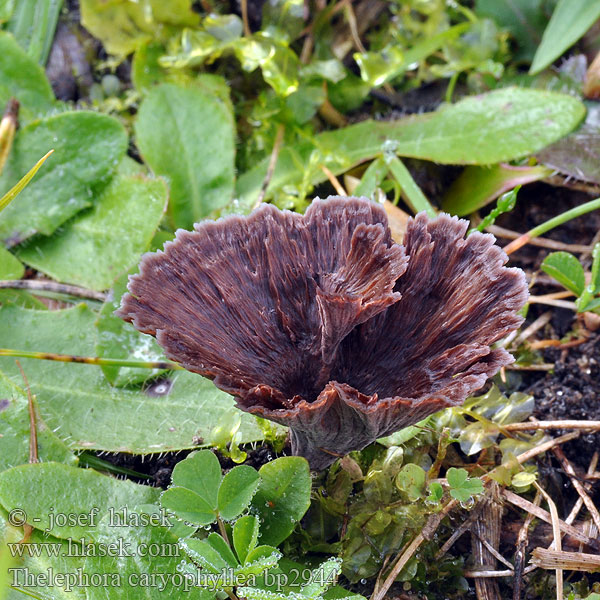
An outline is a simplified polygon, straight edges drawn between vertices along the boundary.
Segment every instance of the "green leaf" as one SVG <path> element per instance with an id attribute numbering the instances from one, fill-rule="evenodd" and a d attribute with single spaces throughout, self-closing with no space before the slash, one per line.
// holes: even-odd
<path id="1" fill-rule="evenodd" d="M 440 502 L 443 496 L 443 489 L 442 485 L 438 482 L 429 482 L 428 488 L 429 490 L 429 494 L 426 498 L 426 501 L 432 503 L 436 504 Z"/>
<path id="2" fill-rule="evenodd" d="M 54 37 L 56 27 L 63 3 L 63 0 L 19 0 L 16 4 L 15 9 L 7 25 L 7 30 L 11 32 L 30 57 L 43 66 L 46 62 Z"/>
<path id="3" fill-rule="evenodd" d="M 490 211 L 475 228 L 471 229 L 468 234 L 469 234 L 475 231 L 483 232 L 488 227 L 494 224 L 495 220 L 501 215 L 514 209 L 521 186 L 519 185 L 511 190 L 503 194 L 498 199 L 496 207 Z"/>
<path id="4" fill-rule="evenodd" d="M 450 493 L 451 497 L 461 502 L 467 502 L 472 496 L 483 492 L 483 485 L 480 479 L 476 478 L 469 478 L 466 470 L 461 468 L 459 469 L 452 467 L 448 469 L 446 474 L 447 480 L 450 487 Z"/>
<path id="5" fill-rule="evenodd" d="M 530 473 L 525 471 L 521 471 L 513 476 L 511 480 L 511 485 L 516 488 L 527 488 L 531 485 L 536 481 L 537 477 L 535 473 Z"/>
<path id="6" fill-rule="evenodd" d="M 262 5 L 262 17 L 261 30 L 269 36 L 279 40 L 285 43 L 289 43 L 299 36 L 305 25 L 304 16 L 304 5 L 303 0 L 272 0 Z"/>
<path id="7" fill-rule="evenodd" d="M 137 263 L 142 253 L 147 250 L 166 208 L 167 200 L 166 184 L 160 179 L 151 179 L 141 176 L 116 176 L 97 199 L 91 210 L 78 215 L 59 232 L 49 239 L 35 240 L 17 253 L 19 258 L 34 268 L 59 281 L 76 284 L 95 290 L 104 290 L 109 288 L 117 277 Z"/>
<path id="8" fill-rule="evenodd" d="M 0 197 L 0 212 L 6 208 L 14 199 L 27 185 L 45 161 L 54 152 L 51 149 L 46 155 L 41 158 L 10 190 Z"/>
<path id="9" fill-rule="evenodd" d="M 261 542 L 268 545 L 277 546 L 291 534 L 299 520 L 304 516 L 310 505 L 310 497 L 312 481 L 307 461 L 301 457 L 282 457 L 262 466 L 259 471 L 261 479 L 260 486 L 252 501 L 252 511 L 261 519 Z"/>
<path id="10" fill-rule="evenodd" d="M 459 439 L 461 450 L 468 456 L 474 455 L 483 449 L 491 447 L 496 443 L 499 433 L 498 427 L 490 423 L 477 421 L 472 423 L 460 431 Z"/>
<path id="11" fill-rule="evenodd" d="M 197 447 L 199 438 L 209 444 L 214 426 L 234 409 L 232 397 L 219 390 L 206 378 L 181 370 L 144 388 L 114 388 L 107 383 L 100 369 L 89 365 L 60 363 L 40 360 L 22 360 L 32 391 L 37 397 L 41 416 L 53 430 L 73 448 L 106 450 L 146 454 Z M 95 356 L 95 334 L 94 325 L 97 314 L 82 304 L 70 309 L 53 311 L 29 310 L 9 305 L 0 306 L 0 328 L 3 346 L 24 350 Z M 241 412 L 240 443 L 263 439 L 262 432 L 251 415 Z M 0 369 L 17 384 L 21 384 L 21 376 L 12 358 L 0 358 Z"/>
<path id="12" fill-rule="evenodd" d="M 444 105 L 437 111 L 386 122 L 368 121 L 316 135 L 313 142 L 303 142 L 291 147 L 282 147 L 272 177 L 267 196 L 290 185 L 300 186 L 306 177 L 313 186 L 325 180 L 321 165 L 325 165 L 335 174 L 341 174 L 360 163 L 378 156 L 385 150 L 403 156 L 425 159 L 446 164 L 490 164 L 515 159 L 535 152 L 565 135 L 577 126 L 585 114 L 585 107 L 579 100 L 567 95 L 538 90 L 515 88 L 505 88 L 478 96 L 468 97 L 452 105 Z M 253 206 L 263 183 L 268 164 L 267 158 L 237 180 L 238 211 Z"/>
<path id="13" fill-rule="evenodd" d="M 235 467 L 228 472 L 223 479 L 219 488 L 218 495 L 218 510 L 220 517 L 226 520 L 230 520 L 240 515 L 249 505 L 260 483 L 260 477 L 257 471 L 251 467 L 246 465 L 241 465 Z"/>
<path id="14" fill-rule="evenodd" d="M 216 513 L 195 493 L 190 490 L 180 487 L 171 487 L 164 492 L 161 497 L 161 505 L 168 511 L 187 524 L 195 526 L 206 526 L 216 521 Z"/>
<path id="15" fill-rule="evenodd" d="M 135 125 L 137 144 L 146 162 L 156 173 L 167 177 L 170 184 L 170 200 L 168 212 L 174 226 L 192 230 L 193 224 L 229 203 L 233 195 L 235 146 L 233 120 L 227 105 L 217 97 L 197 87 L 184 88 L 173 84 L 162 84 L 152 89 L 142 102 Z"/>
<path id="16" fill-rule="evenodd" d="M 17 132 L 12 151 L 0 180 L 0 195 L 13 186 L 45 153 L 54 147 L 55 153 L 40 169 L 37 175 L 20 194 L 18 200 L 5 209 L 0 220 L 0 238 L 12 246 L 37 233 L 50 235 L 62 224 L 81 210 L 91 205 L 94 191 L 105 184 L 127 148 L 127 136 L 125 130 L 115 118 L 88 111 L 76 111 L 57 115 L 34 122 Z"/>
<path id="17" fill-rule="evenodd" d="M 331 558 L 312 571 L 311 581 L 302 588 L 300 593 L 304 596 L 313 600 L 320 598 L 327 589 L 334 585 L 341 571 L 342 560 L 338 558 Z"/>
<path id="18" fill-rule="evenodd" d="M 0 64 L 0 106 L 4 107 L 11 97 L 15 97 L 20 102 L 22 110 L 20 114 L 30 117 L 42 114 L 52 109 L 55 101 L 53 92 L 43 70 L 37 62 L 28 56 L 11 34 L 0 32 L 0 55 L 3 59 Z M 49 148 L 37 156 L 36 160 L 49 149 Z"/>
<path id="19" fill-rule="evenodd" d="M 550 20 L 544 32 L 541 43 L 536 52 L 529 73 L 534 74 L 538 73 L 549 65 L 585 34 L 600 16 L 600 0 L 559 0 Z"/>
<path id="20" fill-rule="evenodd" d="M 486 0 L 475 0 L 475 10 L 478 16 L 493 18 L 498 26 L 507 29 L 516 41 L 518 47 L 513 58 L 518 62 L 531 60 L 540 42 L 544 29 L 548 22 L 551 13 L 545 14 L 549 3 L 544 0 L 518 0 L 518 2 L 510 1 Z"/>
<path id="21" fill-rule="evenodd" d="M 422 467 L 413 463 L 407 463 L 398 474 L 396 478 L 396 487 L 405 493 L 411 501 L 415 501 L 421 498 L 425 489 L 426 474 Z"/>
<path id="22" fill-rule="evenodd" d="M 555 279 L 566 288 L 574 293 L 578 296 L 582 294 L 585 288 L 585 273 L 581 264 L 575 256 L 567 252 L 553 252 L 546 257 L 541 265 L 541 269 L 546 273 Z"/>
<path id="23" fill-rule="evenodd" d="M 536 159 L 540 162 L 563 174 L 582 181 L 600 183 L 600 107 L 597 102 L 589 101 L 585 103 L 588 110 L 585 122 L 572 133 L 540 151 L 536 155 Z"/>
<path id="24" fill-rule="evenodd" d="M 232 551 L 228 544 L 221 535 L 213 532 L 209 534 L 206 540 L 220 555 L 230 567 L 234 568 L 239 565 L 238 561 Z"/>
<path id="25" fill-rule="evenodd" d="M 423 193 L 404 164 L 392 153 L 386 155 L 384 157 L 394 178 L 400 186 L 405 200 L 412 210 L 416 213 L 423 211 L 431 218 L 435 218 L 436 212 Z"/>
<path id="26" fill-rule="evenodd" d="M 14 255 L 0 245 L 0 280 L 17 280 L 21 278 L 25 271 L 25 267 Z"/>
<path id="27" fill-rule="evenodd" d="M 29 462 L 30 430 L 30 419 L 27 395 L 25 391 L 13 383 L 0 373 L 0 471 Z M 38 455 L 41 462 L 55 461 L 75 465 L 77 460 L 67 447 L 47 426 L 44 421 L 37 416 L 36 421 Z"/>
<path id="28" fill-rule="evenodd" d="M 143 2 L 131 2 L 127 0 L 113 0 L 109 2 L 102 0 L 81 0 L 81 24 L 93 35 L 101 40 L 107 52 L 120 56 L 124 56 L 132 52 L 141 44 L 152 39 L 168 38 L 175 26 L 196 26 L 200 17 L 192 11 L 192 4 L 190 0 L 170 0 L 166 3 L 162 0 L 147 0 Z"/>
<path id="29" fill-rule="evenodd" d="M 201 526 L 216 522 L 217 496 L 222 476 L 219 462 L 215 455 L 209 450 L 202 450 L 191 455 L 176 465 L 172 477 L 172 486 L 161 495 L 161 505 L 166 509 L 171 511 L 179 518 Z"/>
<path id="30" fill-rule="evenodd" d="M 272 546 L 262 545 L 256 548 L 249 553 L 243 566 L 238 567 L 235 571 L 235 576 L 244 578 L 259 575 L 265 571 L 276 567 L 283 554 Z"/>
<path id="31" fill-rule="evenodd" d="M 237 520 L 233 528 L 233 544 L 240 563 L 244 564 L 249 552 L 253 551 L 257 544 L 259 532 L 259 522 L 256 516 L 252 515 L 245 515 Z"/>
<path id="32" fill-rule="evenodd" d="M 97 521 L 111 509 L 119 509 L 124 506 L 156 502 L 158 495 L 157 489 L 109 477 L 90 469 L 82 469 L 58 463 L 49 462 L 21 465 L 0 473 L 0 503 L 8 512 L 16 508 L 25 511 L 28 523 L 37 529 L 51 534 L 59 538 L 79 540 L 84 538 L 94 541 L 97 537 Z M 62 520 L 58 515 L 74 515 L 68 519 Z"/>
<path id="33" fill-rule="evenodd" d="M 108 596 L 112 600 L 159 600 L 166 597 L 178 599 L 185 598 L 192 600 L 214 600 L 214 595 L 185 579 L 179 569 L 185 554 L 179 546 L 174 527 L 152 524 L 148 526 L 132 524 L 122 527 L 118 519 L 125 517 L 124 511 L 116 511 L 113 519 L 105 517 L 98 523 L 98 539 L 96 548 L 119 548 L 118 556 L 104 556 L 97 554 L 86 557 L 83 571 L 91 576 L 97 572 L 101 578 L 109 576 L 107 586 L 89 586 L 85 588 L 86 600 L 105 600 Z M 159 517 L 159 522 L 164 519 L 156 511 L 156 506 L 146 504 L 128 508 L 128 515 L 141 518 Z M 116 575 L 116 581 L 112 578 Z"/>
<path id="34" fill-rule="evenodd" d="M 95 324 L 97 334 L 96 355 L 100 357 L 132 359 L 141 359 L 149 362 L 166 361 L 162 348 L 157 343 L 154 337 L 140 332 L 129 323 L 114 315 L 114 311 L 119 308 L 122 296 L 127 290 L 128 274 L 124 274 L 113 284 L 112 293 L 102 306 Z M 121 387 L 143 382 L 164 372 L 166 370 L 129 367 L 106 366 L 100 366 L 109 384 Z"/>
<path id="35" fill-rule="evenodd" d="M 553 172 L 550 168 L 543 166 L 517 166 L 498 164 L 490 167 L 468 166 L 450 186 L 444 197 L 442 204 L 442 210 L 454 215 L 463 216 L 471 213 L 485 206 L 503 194 L 513 189 L 517 186 L 540 180 L 548 176 Z"/>
<path id="36" fill-rule="evenodd" d="M 194 538 L 180 540 L 180 545 L 191 560 L 205 571 L 215 575 L 222 575 L 227 572 L 229 566 L 225 560 L 217 550 L 206 540 L 201 540 Z"/>
<path id="37" fill-rule="evenodd" d="M 5 582 L 12 583 L 14 579 L 15 571 L 8 571 L 9 568 L 24 570 L 17 573 L 16 589 L 6 591 L 5 587 L 0 587 L 1 591 L 7 595 L 2 595 L 3 600 L 21 600 L 25 597 L 41 598 L 51 600 L 86 600 L 86 588 L 73 587 L 69 593 L 59 586 L 52 588 L 52 596 L 48 595 L 49 588 L 47 579 L 49 565 L 53 568 L 55 573 L 63 574 L 77 582 L 77 570 L 83 570 L 84 559 L 80 556 L 73 556 L 74 552 L 69 552 L 70 546 L 68 542 L 46 534 L 35 529 L 32 532 L 27 544 L 20 543 L 23 538 L 23 529 L 9 524 L 7 513 L 0 506 L 0 569 L 6 568 L 6 572 L 0 571 L 0 586 Z M 36 552 L 27 552 L 35 547 L 42 548 L 51 548 L 56 555 L 51 557 L 43 550 L 35 557 Z M 12 544 L 12 553 L 9 547 L 4 544 Z M 31 581 L 25 580 L 28 574 Z M 21 556 L 17 555 L 18 551 L 22 551 Z M 51 544 L 51 546 L 42 546 L 42 544 Z M 2 579 L 5 573 L 7 578 Z"/>

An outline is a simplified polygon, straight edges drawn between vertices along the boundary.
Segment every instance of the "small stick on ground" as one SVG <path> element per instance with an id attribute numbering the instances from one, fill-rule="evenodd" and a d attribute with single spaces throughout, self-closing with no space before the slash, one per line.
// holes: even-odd
<path id="1" fill-rule="evenodd" d="M 321 168 L 338 194 L 342 196 L 348 196 L 344 188 L 339 181 L 335 175 L 325 165 L 321 165 Z"/>
<path id="2" fill-rule="evenodd" d="M 526 329 L 524 329 L 521 333 L 515 340 L 515 346 L 521 343 L 541 329 L 551 321 L 553 313 L 549 309 L 532 322 Z"/>
<path id="3" fill-rule="evenodd" d="M 521 528 L 518 533 L 516 546 L 513 585 L 513 600 L 520 600 L 521 596 L 522 580 L 523 572 L 525 567 L 526 551 L 528 543 L 528 538 L 529 528 L 535 516 L 533 513 L 528 513 Z M 541 494 L 537 491 L 533 504 L 539 507 L 541 500 Z"/>
<path id="4" fill-rule="evenodd" d="M 509 424 L 503 426 L 506 431 L 528 431 L 542 429 L 540 430 L 561 429 L 590 430 L 600 430 L 600 421 L 570 420 L 557 420 L 553 421 L 545 421 L 525 422 Z"/>
<path id="5" fill-rule="evenodd" d="M 549 506 L 554 537 L 553 546 L 558 551 L 562 551 L 562 540 L 560 528 L 560 520 L 558 516 L 558 512 L 555 504 L 547 492 L 535 481 L 534 485 L 544 498 Z M 555 570 L 556 576 L 556 596 L 557 600 L 563 600 L 563 569 L 557 565 Z"/>
<path id="6" fill-rule="evenodd" d="M 589 247 L 585 245 L 577 244 L 568 244 L 546 238 L 541 237 L 532 239 L 529 243 L 533 245 L 550 249 L 575 253 L 580 253 L 588 251 Z M 520 233 L 494 225 L 492 225 L 485 228 L 487 232 L 491 233 L 497 237 L 512 240 L 518 239 L 521 235 Z"/>
<path id="7" fill-rule="evenodd" d="M 73 285 L 59 283 L 46 280 L 26 279 L 24 280 L 0 280 L 0 289 L 22 289 L 32 291 L 43 291 L 67 295 L 87 299 L 96 300 L 102 302 L 106 301 L 107 297 L 105 293 L 95 291 Z"/>
<path id="8" fill-rule="evenodd" d="M 549 512 L 509 490 L 504 489 L 501 493 L 503 498 L 510 503 L 544 521 L 548 523 L 552 524 L 552 518 Z M 561 531 L 576 540 L 594 549 L 600 549 L 600 544 L 599 540 L 592 539 L 581 531 L 573 526 L 568 524 L 561 520 L 559 524 Z"/>
<path id="9" fill-rule="evenodd" d="M 573 507 L 571 511 L 565 520 L 565 523 L 572 524 L 576 518 L 583 505 L 583 501 L 580 496 L 577 501 Z M 590 462 L 587 472 L 588 476 L 593 475 L 597 466 L 599 458 L 599 454 L 598 451 L 595 451 Z M 592 483 L 586 482 L 583 486 L 589 491 L 592 487 Z"/>
<path id="10" fill-rule="evenodd" d="M 556 447 L 551 450 L 560 462 L 564 470 L 570 478 L 572 484 L 588 510 L 597 528 L 600 530 L 600 514 L 584 487 L 579 480 L 572 465 L 565 455 L 561 448 Z M 558 550 L 561 548 L 555 548 Z"/>

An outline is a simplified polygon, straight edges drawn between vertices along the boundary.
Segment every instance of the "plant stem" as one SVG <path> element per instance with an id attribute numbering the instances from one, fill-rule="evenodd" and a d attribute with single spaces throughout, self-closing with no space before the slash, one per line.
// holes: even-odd
<path id="1" fill-rule="evenodd" d="M 217 517 L 217 522 L 219 530 L 221 534 L 221 535 L 228 545 L 231 546 L 231 545 L 228 538 L 224 523 L 220 517 Z"/>
<path id="2" fill-rule="evenodd" d="M 44 360 L 51 360 L 61 362 L 68 362 L 88 364 L 102 366 L 135 367 L 139 368 L 158 369 L 183 370 L 183 367 L 171 361 L 147 361 L 132 359 L 89 357 L 41 352 L 37 352 L 13 349 L 0 348 L 0 356 L 6 356 Z"/>
<path id="3" fill-rule="evenodd" d="M 530 230 L 504 247 L 504 250 L 508 255 L 524 246 L 532 239 L 542 235 L 550 230 L 571 220 L 592 211 L 600 208 L 600 198 L 587 202 L 563 213 Z"/>

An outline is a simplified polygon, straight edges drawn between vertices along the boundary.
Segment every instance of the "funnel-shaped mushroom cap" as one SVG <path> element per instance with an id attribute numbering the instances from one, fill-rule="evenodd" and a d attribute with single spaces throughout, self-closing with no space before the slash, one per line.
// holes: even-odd
<path id="1" fill-rule="evenodd" d="M 234 216 L 196 225 L 194 232 L 178 231 L 175 242 L 166 243 L 164 251 L 143 256 L 139 275 L 132 276 L 119 315 L 142 332 L 153 334 L 168 356 L 190 370 L 211 378 L 218 387 L 234 395 L 241 409 L 290 427 L 293 452 L 305 456 L 315 469 L 324 468 L 338 457 L 420 420 L 442 408 L 459 404 L 513 358 L 503 349 L 489 348 L 523 321 L 516 313 L 528 299 L 524 273 L 503 267 L 508 258 L 489 235 L 475 233 L 464 239 L 468 222 L 444 215 L 432 220 L 422 213 L 409 223 L 403 247 L 392 240 L 383 208 L 365 199 L 334 197 L 313 202 L 304 216 L 264 205 L 247 217 Z"/>

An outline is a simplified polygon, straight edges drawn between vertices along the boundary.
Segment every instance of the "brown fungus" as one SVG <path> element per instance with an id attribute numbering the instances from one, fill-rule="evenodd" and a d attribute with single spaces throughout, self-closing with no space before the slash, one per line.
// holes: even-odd
<path id="1" fill-rule="evenodd" d="M 314 201 L 303 216 L 264 204 L 247 217 L 235 216 L 195 225 L 195 232 L 178 231 L 175 242 L 166 243 L 164 251 L 143 256 L 139 274 L 132 277 L 118 314 L 141 331 L 155 336 L 169 358 L 211 379 L 220 388 L 234 395 L 240 409 L 289 427 L 293 452 L 306 457 L 314 469 L 323 469 L 338 457 L 412 424 L 445 407 L 460 404 L 513 358 L 506 350 L 489 346 L 519 326 L 522 320 L 517 314 L 528 298 L 523 271 L 503 267 L 508 259 L 491 235 L 475 233 L 465 238 L 468 222 L 443 214 L 432 220 L 422 213 L 409 221 L 403 247 L 392 241 L 384 208 L 365 199 L 336 197 Z"/>

